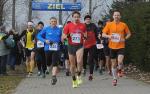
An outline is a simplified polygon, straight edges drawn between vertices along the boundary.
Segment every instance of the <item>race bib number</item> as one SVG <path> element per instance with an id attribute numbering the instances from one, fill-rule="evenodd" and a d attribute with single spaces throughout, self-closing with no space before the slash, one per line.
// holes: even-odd
<path id="1" fill-rule="evenodd" d="M 113 33 L 111 39 L 112 42 L 120 42 L 121 37 L 120 34 Z"/>
<path id="2" fill-rule="evenodd" d="M 38 40 L 37 43 L 37 48 L 41 48 L 44 47 L 44 42 Z"/>
<path id="3" fill-rule="evenodd" d="M 103 44 L 96 44 L 98 50 L 99 49 L 103 49 L 104 48 Z"/>
<path id="4" fill-rule="evenodd" d="M 72 37 L 72 42 L 75 43 L 80 43 L 81 41 L 81 34 L 73 34 Z"/>
<path id="5" fill-rule="evenodd" d="M 58 49 L 58 43 L 54 43 L 51 45 L 49 45 L 49 50 L 52 51 L 57 51 Z"/>

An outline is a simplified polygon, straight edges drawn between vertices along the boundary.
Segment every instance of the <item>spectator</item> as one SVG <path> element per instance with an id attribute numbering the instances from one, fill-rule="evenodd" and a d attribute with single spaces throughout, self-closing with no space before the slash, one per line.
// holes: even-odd
<path id="1" fill-rule="evenodd" d="M 8 38 L 8 35 L 6 33 L 5 28 L 6 27 L 2 26 L 0 28 L 0 75 L 7 75 L 6 68 L 7 61 L 7 57 L 9 53 L 8 47 L 7 49 L 4 42 L 4 40 Z"/>
<path id="2" fill-rule="evenodd" d="M 9 32 L 10 37 L 9 35 L 9 37 L 13 39 L 14 42 L 14 46 L 10 48 L 10 53 L 8 57 L 9 57 L 8 61 L 9 60 L 8 64 L 10 65 L 10 69 L 13 70 L 15 70 L 15 66 L 17 61 L 17 56 L 19 52 L 18 49 L 18 45 L 17 44 L 19 40 L 18 33 L 19 32 L 17 32 L 13 29 L 12 28 Z"/>

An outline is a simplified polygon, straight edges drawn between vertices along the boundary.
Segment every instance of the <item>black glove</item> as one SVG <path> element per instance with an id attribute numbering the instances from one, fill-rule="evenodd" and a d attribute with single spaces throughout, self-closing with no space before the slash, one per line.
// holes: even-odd
<path id="1" fill-rule="evenodd" d="M 52 45 L 53 45 L 53 42 L 51 40 L 49 44 Z"/>

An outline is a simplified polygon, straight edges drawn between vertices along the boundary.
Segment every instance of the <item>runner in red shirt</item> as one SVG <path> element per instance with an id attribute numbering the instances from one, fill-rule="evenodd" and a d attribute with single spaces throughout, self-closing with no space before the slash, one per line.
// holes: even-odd
<path id="1" fill-rule="evenodd" d="M 98 35 L 97 30 L 98 32 L 97 26 L 93 23 L 91 23 L 91 17 L 90 15 L 86 15 L 84 18 L 85 23 L 87 30 L 87 38 L 84 43 L 84 50 L 83 61 L 84 75 L 86 74 L 87 59 L 88 61 L 90 71 L 88 72 L 90 72 L 89 75 L 89 81 L 93 80 L 93 76 L 94 64 L 95 66 L 94 61 L 95 56 L 96 58 L 96 45 L 97 33 Z"/>
<path id="2" fill-rule="evenodd" d="M 68 44 L 69 42 L 68 47 L 69 58 L 70 64 L 70 70 L 72 75 L 73 83 L 73 88 L 75 88 L 82 83 L 81 74 L 82 69 L 83 65 L 83 53 L 84 49 L 83 46 L 83 42 L 86 37 L 86 29 L 85 24 L 81 23 L 80 22 L 80 16 L 81 16 L 79 12 L 76 11 L 72 13 L 72 22 L 66 25 L 65 25 L 63 34 L 62 39 L 62 43 L 64 40 L 64 39 L 68 38 Z M 77 78 L 75 75 L 76 65 L 76 61 L 77 63 L 77 72 L 78 70 Z"/>

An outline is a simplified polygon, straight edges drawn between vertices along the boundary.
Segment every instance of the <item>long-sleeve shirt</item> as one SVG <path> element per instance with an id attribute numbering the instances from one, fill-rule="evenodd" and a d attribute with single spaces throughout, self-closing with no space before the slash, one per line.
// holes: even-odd
<path id="1" fill-rule="evenodd" d="M 62 32 L 60 28 L 56 26 L 55 27 L 47 26 L 49 27 L 45 27 L 37 36 L 37 39 L 41 41 L 45 43 L 45 45 L 44 48 L 45 51 L 48 51 L 50 46 L 51 45 L 44 42 L 47 40 L 48 40 L 52 43 L 56 43 L 59 44 L 61 42 L 61 38 Z"/>

